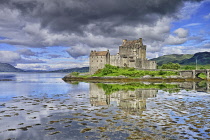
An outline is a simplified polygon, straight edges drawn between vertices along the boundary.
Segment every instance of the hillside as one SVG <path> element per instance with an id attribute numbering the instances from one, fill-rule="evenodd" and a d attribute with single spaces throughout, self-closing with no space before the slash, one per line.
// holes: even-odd
<path id="1" fill-rule="evenodd" d="M 185 60 L 187 60 L 191 58 L 192 56 L 193 58 L 193 54 L 170 54 L 172 55 L 167 55 L 161 56 L 157 58 L 152 59 L 150 60 L 156 61 L 156 62 L 159 66 L 163 64 L 166 64 L 170 62 L 175 63 L 180 63 L 184 61 Z"/>
<path id="2" fill-rule="evenodd" d="M 157 58 L 152 59 L 150 60 L 156 61 L 159 66 L 163 65 L 161 64 L 166 64 L 170 62 L 174 63 L 178 63 L 182 65 L 196 65 L 196 58 L 197 60 L 197 64 L 200 65 L 206 65 L 210 64 L 210 52 L 199 52 L 193 55 L 194 54 L 174 54 L 161 56 Z"/>
<path id="3" fill-rule="evenodd" d="M 15 68 L 15 67 L 9 64 L 5 63 L 0 63 L 0 72 L 25 72 L 23 70 Z"/>
<path id="4" fill-rule="evenodd" d="M 194 56 L 188 59 L 184 60 L 181 62 L 179 63 L 182 65 L 195 65 L 196 63 L 196 58 L 197 60 L 197 64 L 200 65 L 205 65 L 210 64 L 210 52 L 200 52 L 195 54 L 194 55 Z"/>

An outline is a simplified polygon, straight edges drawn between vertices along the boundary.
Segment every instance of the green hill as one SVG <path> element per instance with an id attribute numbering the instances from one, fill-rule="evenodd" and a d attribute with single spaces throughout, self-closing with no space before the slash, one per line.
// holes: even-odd
<path id="1" fill-rule="evenodd" d="M 13 66 L 9 64 L 5 63 L 0 63 L 0 72 L 25 72 L 23 70 L 16 68 Z"/>
<path id="2" fill-rule="evenodd" d="M 157 58 L 152 59 L 150 60 L 156 61 L 159 66 L 163 65 L 161 64 L 166 64 L 170 62 L 174 63 L 178 63 L 182 65 L 195 65 L 196 63 L 196 58 L 197 60 L 197 64 L 200 65 L 206 65 L 210 64 L 210 52 L 199 52 L 193 55 L 194 54 L 174 54 L 161 56 Z"/>
<path id="3" fill-rule="evenodd" d="M 196 63 L 196 58 L 197 60 L 197 64 L 200 65 L 205 65 L 210 64 L 210 52 L 200 52 L 195 54 L 194 55 L 194 56 L 188 59 L 184 60 L 181 62 L 179 63 L 182 65 L 195 65 Z"/>
<path id="4" fill-rule="evenodd" d="M 192 56 L 193 58 L 193 54 L 170 54 L 172 55 L 168 55 L 160 56 L 161 57 L 150 59 L 157 62 L 156 63 L 160 66 L 163 64 L 166 64 L 170 62 L 175 63 L 179 63 L 183 62 L 183 61 L 191 58 Z"/>

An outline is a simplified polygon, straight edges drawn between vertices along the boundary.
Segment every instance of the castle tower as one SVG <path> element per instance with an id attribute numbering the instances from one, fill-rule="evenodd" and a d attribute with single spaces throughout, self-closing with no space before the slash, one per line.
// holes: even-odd
<path id="1" fill-rule="evenodd" d="M 89 63 L 90 65 L 89 70 L 90 74 L 94 74 L 98 69 L 103 69 L 105 65 L 106 64 L 110 64 L 110 55 L 109 50 L 105 51 L 91 51 L 89 58 Z"/>
<path id="2" fill-rule="evenodd" d="M 129 40 L 129 41 L 126 39 L 124 39 L 122 44 L 123 45 L 119 46 L 119 52 L 120 56 L 124 57 L 125 58 L 132 57 L 136 59 L 139 58 L 144 59 L 142 60 L 146 59 L 146 47 L 147 46 L 143 45 L 142 38 L 137 39 L 139 40 Z"/>

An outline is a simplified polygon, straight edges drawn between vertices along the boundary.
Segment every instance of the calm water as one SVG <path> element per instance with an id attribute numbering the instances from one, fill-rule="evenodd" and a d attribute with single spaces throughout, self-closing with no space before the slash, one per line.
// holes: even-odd
<path id="1" fill-rule="evenodd" d="M 209 88 L 203 87 L 204 83 L 194 84 L 179 84 L 179 88 L 167 90 L 162 88 L 161 89 L 152 88 L 151 84 L 146 84 L 152 89 L 141 89 L 128 87 L 128 85 L 116 84 L 112 85 L 106 84 L 86 83 L 82 82 L 64 83 L 61 78 L 66 74 L 44 73 L 39 74 L 11 73 L 0 73 L 0 140 L 12 139 L 23 140 L 27 139 L 34 140 L 50 140 L 57 139 L 61 140 L 104 139 L 183 139 L 210 139 L 210 97 Z"/>

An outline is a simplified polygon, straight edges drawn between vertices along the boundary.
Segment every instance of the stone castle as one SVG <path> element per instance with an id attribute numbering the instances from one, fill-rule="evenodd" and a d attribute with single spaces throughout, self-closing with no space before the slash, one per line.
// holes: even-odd
<path id="1" fill-rule="evenodd" d="M 143 45 L 142 38 L 141 38 L 137 40 L 123 40 L 123 42 L 121 46 L 119 46 L 119 53 L 116 55 L 110 55 L 110 54 L 109 50 L 105 51 L 91 51 L 89 60 L 90 62 L 90 74 L 94 74 L 98 69 L 103 69 L 106 63 L 114 66 L 125 67 L 133 67 L 137 69 L 156 69 L 156 67 L 157 65 L 155 61 L 151 61 L 147 60 L 146 55 L 146 45 Z"/>

